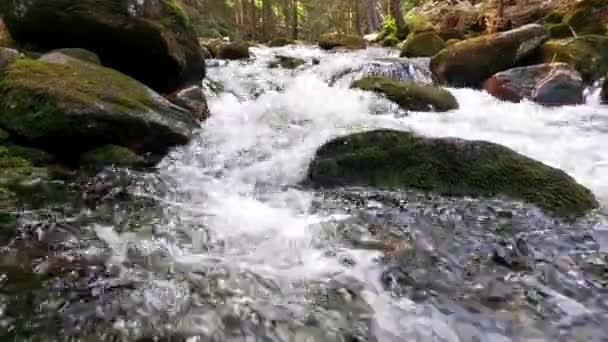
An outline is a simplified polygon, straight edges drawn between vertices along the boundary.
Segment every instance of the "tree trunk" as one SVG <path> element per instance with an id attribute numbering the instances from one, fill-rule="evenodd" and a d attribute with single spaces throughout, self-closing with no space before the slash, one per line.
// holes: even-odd
<path id="1" fill-rule="evenodd" d="M 362 22 L 361 18 L 360 1 L 362 0 L 354 0 L 355 4 L 354 3 L 355 17 L 355 25 L 356 31 L 359 36 L 363 36 Z"/>
<path id="2" fill-rule="evenodd" d="M 504 16 L 504 4 L 503 0 L 497 0 L 497 18 L 501 20 Z"/>
<path id="3" fill-rule="evenodd" d="M 390 0 L 390 14 L 393 19 L 394 19 L 398 30 L 398 34 L 401 35 L 407 35 L 407 28 L 405 24 L 400 5 L 402 5 L 401 4 L 400 0 Z M 405 38 L 403 37 L 398 37 L 401 38 Z"/>
<path id="4" fill-rule="evenodd" d="M 264 39 L 266 40 L 270 39 L 269 38 L 272 26 L 272 4 L 271 0 L 263 0 L 262 11 L 264 12 L 262 13 L 263 19 L 263 30 L 262 28 Z"/>
<path id="5" fill-rule="evenodd" d="M 292 17 L 292 28 L 293 30 L 292 35 L 292 39 L 294 40 L 298 40 L 298 0 L 293 0 Z"/>
<path id="6" fill-rule="evenodd" d="M 367 23 L 368 33 L 378 32 L 381 26 L 381 22 L 380 15 L 378 9 L 378 4 L 377 0 L 366 0 L 367 10 Z"/>

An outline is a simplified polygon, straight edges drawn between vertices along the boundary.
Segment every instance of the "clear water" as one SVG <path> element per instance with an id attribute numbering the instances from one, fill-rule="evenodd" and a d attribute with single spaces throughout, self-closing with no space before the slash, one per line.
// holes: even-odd
<path id="1" fill-rule="evenodd" d="M 449 113 L 404 113 L 376 95 L 349 89 L 347 84 L 371 63 L 391 63 L 396 53 L 382 48 L 348 53 L 326 53 L 312 47 L 299 46 L 273 49 L 254 48 L 255 59 L 244 62 L 211 61 L 207 77 L 224 85 L 224 93 L 208 94 L 212 115 L 193 142 L 169 155 L 152 175 L 128 171 L 106 171 L 112 177 L 121 174 L 128 179 L 129 200 L 106 202 L 107 217 L 91 211 L 77 215 L 87 233 L 79 247 L 91 256 L 104 255 L 94 281 L 88 281 L 86 301 L 62 298 L 59 313 L 63 323 L 52 329 L 83 338 L 142 340 L 152 337 L 193 341 L 326 341 L 608 341 L 607 257 L 608 241 L 603 214 L 608 208 L 608 110 L 592 100 L 581 106 L 546 108 L 530 103 L 503 103 L 478 90 L 450 89 L 460 102 L 460 109 Z M 496 142 L 564 171 L 595 192 L 603 209 L 577 222 L 564 222 L 547 217 L 535 207 L 506 199 L 444 198 L 412 192 L 385 192 L 372 189 L 345 189 L 317 193 L 298 186 L 316 149 L 334 136 L 375 128 L 410 130 L 432 137 L 452 136 Z M 302 58 L 308 63 L 295 71 L 266 67 L 277 53 Z M 522 243 L 527 244 L 526 267 L 517 267 L 495 255 L 523 249 Z M 428 82 L 423 59 L 406 68 L 412 77 Z M 141 211 L 133 198 L 145 203 Z"/>

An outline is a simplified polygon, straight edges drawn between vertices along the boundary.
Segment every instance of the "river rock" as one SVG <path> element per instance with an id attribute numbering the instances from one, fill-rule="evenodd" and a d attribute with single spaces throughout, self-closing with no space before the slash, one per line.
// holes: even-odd
<path id="1" fill-rule="evenodd" d="M 1 5 L 6 25 L 14 40 L 23 45 L 27 44 L 40 50 L 48 50 L 67 47 L 77 47 L 89 50 L 97 54 L 104 65 L 113 68 L 131 76 L 158 91 L 169 92 L 189 84 L 200 82 L 205 73 L 204 58 L 193 27 L 177 0 L 107 0 L 103 1 L 91 0 L 4 0 Z"/>
<path id="2" fill-rule="evenodd" d="M 202 85 L 200 86 L 192 86 L 181 90 L 180 90 L 168 96 L 168 99 L 175 104 L 190 111 L 195 120 L 200 123 L 204 121 L 210 117 L 210 113 Z"/>
<path id="3" fill-rule="evenodd" d="M 94 167 L 98 167 L 110 165 L 123 166 L 132 166 L 143 163 L 144 159 L 125 147 L 113 145 L 106 145 L 87 152 L 81 156 L 81 161 L 90 166 Z"/>
<path id="4" fill-rule="evenodd" d="M 413 33 L 407 38 L 403 45 L 400 56 L 403 57 L 432 57 L 440 51 L 446 46 L 446 42 L 436 33 L 432 31 L 426 31 L 428 32 Z"/>
<path id="5" fill-rule="evenodd" d="M 21 54 L 16 50 L 10 48 L 6 48 L 0 47 L 0 72 L 9 64 L 11 60 L 17 57 L 21 56 Z"/>
<path id="6" fill-rule="evenodd" d="M 503 195 L 528 202 L 559 216 L 579 216 L 598 205 L 592 193 L 564 172 L 524 156 L 504 146 L 482 141 L 469 141 L 453 138 L 431 138 L 419 136 L 413 133 L 390 130 L 375 130 L 333 139 L 318 149 L 309 169 L 305 184 L 317 188 L 332 188 L 344 186 L 367 186 L 383 188 L 418 189 L 451 196 L 472 195 L 492 196 Z"/>
<path id="7" fill-rule="evenodd" d="M 51 61 L 62 58 L 58 55 L 68 56 L 74 58 L 90 63 L 98 65 L 102 65 L 102 64 L 98 56 L 94 53 L 90 51 L 84 49 L 76 48 L 66 48 L 54 50 L 41 56 L 40 60 Z"/>
<path id="8" fill-rule="evenodd" d="M 250 53 L 248 45 L 244 43 L 240 43 L 224 43 L 217 49 L 217 53 L 216 58 L 219 59 L 235 60 L 242 59 L 246 59 L 250 58 Z"/>
<path id="9" fill-rule="evenodd" d="M 449 91 L 440 87 L 432 85 L 419 84 L 412 82 L 401 82 L 377 76 L 368 76 L 353 82 L 352 88 L 376 92 L 382 94 L 405 110 L 416 111 L 422 111 L 443 112 L 460 108 L 456 99 Z"/>
<path id="10" fill-rule="evenodd" d="M 583 0 L 577 2 L 569 12 L 565 16 L 563 20 L 578 36 L 592 34 L 603 35 L 608 33 L 608 3 L 604 0 Z"/>
<path id="11" fill-rule="evenodd" d="M 580 72 L 585 82 L 591 82 L 605 75 L 608 71 L 608 37 L 596 35 L 582 36 L 548 41 L 542 45 L 535 57 L 535 62 L 542 63 L 562 62 L 569 64 Z"/>
<path id="12" fill-rule="evenodd" d="M 290 39 L 283 37 L 276 37 L 269 41 L 268 44 L 269 47 L 280 47 L 288 45 L 294 44 L 294 41 Z"/>
<path id="13" fill-rule="evenodd" d="M 172 146 L 188 143 L 197 124 L 190 112 L 174 105 L 138 81 L 114 70 L 65 56 L 62 62 L 48 62 L 23 58 L 14 59 L 6 68 L 0 83 L 0 126 L 11 134 L 11 138 L 51 152 L 58 157 L 72 158 L 85 151 L 109 144 L 125 146 L 138 153 L 152 152 L 164 153 Z"/>
<path id="14" fill-rule="evenodd" d="M 306 63 L 306 61 L 302 59 L 293 57 L 278 55 L 277 55 L 274 60 L 269 63 L 269 67 L 272 68 L 277 68 L 279 67 L 287 69 L 295 69 L 302 65 Z"/>
<path id="15" fill-rule="evenodd" d="M 491 35 L 487 35 L 464 40 L 448 46 L 431 59 L 431 70 L 438 81 L 457 87 L 480 87 L 485 80 L 496 73 L 514 67 L 549 38 L 548 34 L 542 26 L 534 24 L 529 24 L 516 29 Z"/>
<path id="16" fill-rule="evenodd" d="M 569 65 L 564 63 L 554 63 L 552 64 L 543 64 L 510 69 L 496 74 L 484 82 L 484 89 L 489 93 L 502 100 L 516 102 L 526 99 L 548 106 L 574 105 L 583 103 L 583 97 L 584 87 L 582 79 L 579 73 Z"/>
<path id="17" fill-rule="evenodd" d="M 321 36 L 318 42 L 319 48 L 326 50 L 330 50 L 337 47 L 340 47 L 348 49 L 364 49 L 366 46 L 365 40 L 361 37 L 355 35 L 351 35 L 336 33 L 326 33 Z"/>

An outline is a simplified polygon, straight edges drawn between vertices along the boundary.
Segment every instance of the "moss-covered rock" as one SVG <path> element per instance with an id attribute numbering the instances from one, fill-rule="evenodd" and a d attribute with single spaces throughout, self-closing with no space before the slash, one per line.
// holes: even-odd
<path id="1" fill-rule="evenodd" d="M 207 49 L 212 58 L 217 58 L 219 51 L 220 47 L 226 43 L 224 42 L 220 39 L 214 38 L 216 39 L 211 39 L 201 40 L 200 43 L 203 47 Z"/>
<path id="2" fill-rule="evenodd" d="M 59 54 L 64 55 L 94 64 L 101 65 L 101 62 L 98 56 L 94 53 L 90 51 L 84 49 L 76 48 L 64 48 L 60 49 L 54 50 L 42 56 L 41 59 L 46 60 L 51 60 L 55 54 Z"/>
<path id="3" fill-rule="evenodd" d="M 250 58 L 250 53 L 248 44 L 241 42 L 237 42 L 235 43 L 226 43 L 221 45 L 218 50 L 216 58 L 221 59 L 235 60 L 242 59 L 246 59 Z"/>
<path id="4" fill-rule="evenodd" d="M 438 81 L 458 87 L 480 87 L 485 80 L 495 73 L 514 67 L 522 60 L 527 57 L 549 38 L 547 33 L 542 26 L 531 24 L 509 31 L 464 40 L 446 47 L 431 59 L 431 70 Z"/>
<path id="5" fill-rule="evenodd" d="M 103 64 L 131 76 L 158 91 L 168 92 L 192 83 L 198 83 L 204 77 L 205 67 L 203 55 L 194 30 L 192 26 L 177 0 L 107 0 L 103 1 L 93 0 L 5 0 L 0 3 L 3 12 L 6 25 L 13 38 L 20 44 L 26 44 L 41 50 L 49 50 L 67 47 L 78 47 L 92 51 L 99 56 Z"/>
<path id="6" fill-rule="evenodd" d="M 277 68 L 279 67 L 287 69 L 295 69 L 302 65 L 306 64 L 305 60 L 299 58 L 291 57 L 287 56 L 277 55 L 274 60 L 269 63 L 269 67 L 272 68 Z"/>
<path id="7" fill-rule="evenodd" d="M 585 81 L 589 82 L 604 76 L 608 70 L 608 37 L 596 35 L 590 35 L 556 40 L 552 40 L 548 41 L 542 45 L 537 56 L 535 58 L 537 63 L 565 62 L 579 71 Z"/>
<path id="8" fill-rule="evenodd" d="M 338 33 L 326 33 L 321 36 L 318 42 L 319 47 L 325 50 L 330 50 L 337 47 L 340 47 L 354 50 L 359 49 L 363 49 L 366 47 L 365 40 L 361 37 L 355 35 L 351 35 Z"/>
<path id="9" fill-rule="evenodd" d="M 444 48 L 446 45 L 445 41 L 433 31 L 427 31 L 429 32 L 414 33 L 410 34 L 403 45 L 400 56 L 403 57 L 432 57 Z"/>
<path id="10" fill-rule="evenodd" d="M 288 38 L 282 37 L 276 37 L 269 41 L 268 44 L 269 47 L 282 47 L 288 45 L 294 44 L 294 41 Z"/>
<path id="11" fill-rule="evenodd" d="M 0 141 L 0 157 L 8 157 L 8 156 L 20 158 L 35 166 L 46 166 L 54 161 L 54 157 L 47 152 L 39 149 L 28 147 L 21 146 L 9 143 L 4 144 Z"/>
<path id="12" fill-rule="evenodd" d="M 578 35 L 588 35 L 592 34 L 603 35 L 608 33 L 608 3 L 603 0 L 584 0 L 576 3 L 572 10 L 565 15 L 563 20 L 565 24 L 571 27 L 574 32 Z"/>
<path id="13" fill-rule="evenodd" d="M 89 166 L 96 167 L 113 165 L 120 166 L 132 166 L 143 163 L 144 159 L 136 154 L 132 151 L 124 147 L 113 145 L 107 145 L 85 153 L 81 158 L 82 162 Z"/>
<path id="14" fill-rule="evenodd" d="M 84 151 L 108 144 L 116 144 L 126 146 L 138 152 L 165 152 L 172 146 L 187 143 L 197 125 L 189 112 L 173 105 L 150 89 L 134 79 L 113 70 L 65 56 L 63 64 L 53 63 L 23 58 L 13 60 L 6 68 L 3 76 L 0 80 L 0 125 L 11 134 L 12 139 L 25 142 L 30 146 L 44 148 L 59 157 L 77 156 Z"/>
<path id="15" fill-rule="evenodd" d="M 547 31 L 552 39 L 556 39 L 572 37 L 574 35 L 572 30 L 569 25 L 568 25 L 564 23 L 558 23 L 554 24 L 547 24 L 544 26 Z"/>
<path id="16" fill-rule="evenodd" d="M 484 89 L 489 93 L 502 100 L 509 101 L 518 102 L 523 99 L 527 99 L 543 105 L 550 106 L 575 105 L 583 103 L 583 98 L 584 86 L 581 75 L 570 65 L 563 63 L 552 63 L 548 64 L 541 64 L 524 67 L 513 68 L 496 74 L 484 82 Z"/>
<path id="17" fill-rule="evenodd" d="M 353 82 L 352 87 L 358 89 L 369 91 L 373 91 L 382 94 L 405 110 L 418 111 L 427 111 L 442 112 L 460 108 L 458 102 L 450 92 L 440 87 L 429 85 L 418 84 L 413 82 L 409 83 L 401 82 L 377 76 L 368 76 Z"/>
<path id="18" fill-rule="evenodd" d="M 378 130 L 354 134 L 332 140 L 318 150 L 309 168 L 306 183 L 315 187 L 366 186 L 398 189 L 413 188 L 448 195 L 480 195 L 485 196 L 504 195 L 529 202 L 559 216 L 579 216 L 598 205 L 592 193 L 562 171 L 548 166 L 517 153 L 503 146 L 483 141 L 468 141 L 450 138 L 425 138 L 412 133 L 387 130 Z"/>

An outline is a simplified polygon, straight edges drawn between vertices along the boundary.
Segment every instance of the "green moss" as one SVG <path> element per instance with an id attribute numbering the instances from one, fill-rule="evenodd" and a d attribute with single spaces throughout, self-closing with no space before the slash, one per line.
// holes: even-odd
<path id="1" fill-rule="evenodd" d="M 548 24 L 544 26 L 547 31 L 548 31 L 551 38 L 556 39 L 572 37 L 573 33 L 569 25 L 568 25 L 564 23 L 559 23 L 555 24 Z"/>
<path id="2" fill-rule="evenodd" d="M 407 38 L 403 45 L 401 53 L 401 57 L 432 57 L 444 48 L 446 45 L 445 41 L 434 32 L 430 31 L 429 32 L 413 33 Z"/>
<path id="3" fill-rule="evenodd" d="M 393 46 L 397 45 L 400 41 L 398 37 L 398 30 L 396 22 L 394 18 L 388 15 L 383 22 L 383 26 L 379 34 L 376 38 L 376 42 L 380 43 L 384 46 Z"/>
<path id="4" fill-rule="evenodd" d="M 132 166 L 143 162 L 143 158 L 126 148 L 121 146 L 111 145 L 107 145 L 85 153 L 81 158 L 84 163 L 94 167 L 110 165 L 125 166 Z"/>
<path id="5" fill-rule="evenodd" d="M 580 2 L 573 10 L 565 15 L 564 22 L 572 28 L 577 35 L 597 34 L 602 35 L 607 33 L 605 25 L 608 23 L 608 15 L 605 14 L 608 7 L 606 4 L 598 4 L 590 2 Z"/>
<path id="6" fill-rule="evenodd" d="M 396 103 L 402 108 L 406 110 L 417 111 L 432 111 L 441 112 L 456 109 L 459 107 L 456 99 L 450 92 L 440 87 L 413 83 L 405 83 L 375 76 L 369 76 L 353 82 L 352 87 L 363 90 L 377 92 L 383 94 L 390 100 Z"/>
<path id="7" fill-rule="evenodd" d="M 599 78 L 608 72 L 608 37 L 592 35 L 556 40 L 551 40 L 542 45 L 540 51 L 539 62 L 547 63 L 554 62 L 563 62 L 569 64 L 580 72 L 586 82 L 590 82 Z"/>
<path id="8" fill-rule="evenodd" d="M 4 130 L 0 128 L 0 145 L 1 145 L 9 139 L 10 135 L 9 133 Z"/>
<path id="9" fill-rule="evenodd" d="M 16 157 L 22 158 L 26 160 L 32 164 L 36 166 L 43 166 L 53 162 L 54 158 L 47 152 L 38 149 L 10 144 L 5 144 L 0 151 L 0 155 Z"/>
<path id="10" fill-rule="evenodd" d="M 405 22 L 411 32 L 415 33 L 418 32 L 422 32 L 429 31 L 434 29 L 432 22 L 428 18 L 422 14 L 416 9 L 411 9 L 405 16 Z"/>
<path id="11" fill-rule="evenodd" d="M 269 63 L 269 67 L 272 68 L 277 68 L 279 67 L 287 69 L 295 69 L 302 65 L 306 63 L 303 59 L 293 57 L 285 56 L 277 55 L 274 60 Z"/>
<path id="12" fill-rule="evenodd" d="M 87 62 L 94 64 L 101 65 L 101 62 L 98 56 L 94 53 L 90 51 L 84 49 L 76 48 L 62 48 L 64 49 L 59 49 L 51 51 L 50 53 L 55 53 L 53 52 L 59 53 Z"/>
<path id="13" fill-rule="evenodd" d="M 292 44 L 294 43 L 294 41 L 290 39 L 283 37 L 276 37 L 278 38 L 273 38 L 268 44 L 269 47 L 280 47 Z"/>
<path id="14" fill-rule="evenodd" d="M 367 186 L 398 189 L 413 188 L 448 195 L 478 195 L 487 196 L 504 195 L 529 202 L 560 216 L 579 216 L 598 205 L 592 193 L 563 172 L 521 155 L 505 147 L 487 142 L 462 140 L 448 138 L 436 139 L 420 137 L 411 133 L 386 130 L 370 131 L 332 140 L 319 149 L 309 169 L 308 182 L 317 187 L 356 186 Z"/>
<path id="15" fill-rule="evenodd" d="M 194 29 L 190 20 L 184 9 L 178 1 L 174 0 L 161 0 L 162 5 L 164 6 L 165 10 L 168 15 L 164 20 L 164 25 L 170 28 L 174 31 L 179 32 L 184 31 L 184 29 L 190 30 L 194 30 Z M 172 20 L 168 22 L 167 20 Z"/>
<path id="16" fill-rule="evenodd" d="M 69 130 L 68 122 L 65 118 L 63 106 L 68 105 L 72 107 L 87 106 L 105 101 L 112 104 L 116 112 L 133 111 L 140 111 L 145 112 L 154 105 L 148 90 L 135 80 L 116 71 L 86 63 L 72 63 L 68 65 L 49 63 L 27 59 L 17 59 L 7 67 L 4 78 L 0 82 L 0 106 L 5 106 L 0 111 L 0 125 L 20 136 L 30 139 L 36 139 L 47 135 L 51 132 L 57 132 Z"/>

